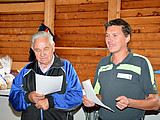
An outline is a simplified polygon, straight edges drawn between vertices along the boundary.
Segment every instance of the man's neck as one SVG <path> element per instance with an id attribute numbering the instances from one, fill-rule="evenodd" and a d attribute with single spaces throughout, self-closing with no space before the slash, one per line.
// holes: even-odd
<path id="1" fill-rule="evenodd" d="M 112 62 L 117 65 L 118 64 L 124 60 L 129 53 L 129 51 L 127 49 L 126 51 L 112 54 Z"/>
<path id="2" fill-rule="evenodd" d="M 54 61 L 54 54 L 52 60 L 48 65 L 41 65 L 38 61 L 38 65 L 43 73 L 46 73 L 49 69 L 53 63 Z"/>

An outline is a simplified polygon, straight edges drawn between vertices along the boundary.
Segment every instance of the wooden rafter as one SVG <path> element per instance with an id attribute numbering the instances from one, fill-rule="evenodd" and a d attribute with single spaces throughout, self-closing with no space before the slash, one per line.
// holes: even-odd
<path id="1" fill-rule="evenodd" d="M 54 22 L 55 8 L 55 0 L 45 0 L 45 6 L 44 19 L 44 24 L 48 26 L 51 30 L 54 35 Z"/>
<path id="2" fill-rule="evenodd" d="M 121 4 L 121 0 L 109 0 L 108 3 L 109 1 L 108 8 L 108 21 L 111 20 L 118 18 L 120 18 L 120 14 Z"/>

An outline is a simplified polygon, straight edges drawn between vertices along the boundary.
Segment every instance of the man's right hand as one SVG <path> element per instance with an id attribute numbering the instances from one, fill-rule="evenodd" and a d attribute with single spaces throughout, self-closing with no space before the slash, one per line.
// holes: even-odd
<path id="1" fill-rule="evenodd" d="M 82 100 L 84 105 L 87 107 L 92 107 L 96 104 L 95 103 L 90 101 L 86 96 L 87 95 L 83 95 L 83 96 Z"/>
<path id="2" fill-rule="evenodd" d="M 45 98 L 45 95 L 43 94 L 36 93 L 36 91 L 32 91 L 34 92 L 29 93 L 28 97 L 31 102 L 35 103 L 39 101 L 40 100 L 41 100 Z"/>

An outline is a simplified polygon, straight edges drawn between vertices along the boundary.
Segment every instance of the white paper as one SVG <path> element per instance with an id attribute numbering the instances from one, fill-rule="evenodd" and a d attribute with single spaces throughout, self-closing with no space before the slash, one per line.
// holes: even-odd
<path id="1" fill-rule="evenodd" d="M 94 92 L 93 87 L 92 87 L 90 79 L 82 82 L 84 89 L 86 95 L 89 100 L 103 107 L 108 109 L 113 112 L 115 111 L 113 110 L 109 107 L 103 104 L 98 98 Z"/>
<path id="2" fill-rule="evenodd" d="M 35 78 L 36 76 L 36 93 L 44 94 L 44 95 L 59 91 L 61 90 L 61 88 L 63 80 L 63 75 L 61 76 L 47 76 L 36 74 Z"/>

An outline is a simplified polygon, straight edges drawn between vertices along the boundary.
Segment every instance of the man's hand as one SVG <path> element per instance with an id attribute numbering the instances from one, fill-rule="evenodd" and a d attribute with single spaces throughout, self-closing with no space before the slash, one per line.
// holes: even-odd
<path id="1" fill-rule="evenodd" d="M 96 104 L 92 102 L 85 96 L 87 95 L 83 95 L 83 96 L 82 100 L 84 105 L 87 107 L 92 107 Z"/>
<path id="2" fill-rule="evenodd" d="M 45 95 L 37 93 L 35 92 L 37 91 L 32 91 L 34 92 L 29 93 L 28 97 L 31 102 L 35 103 L 39 101 L 40 100 L 44 99 L 45 97 Z"/>
<path id="3" fill-rule="evenodd" d="M 48 109 L 49 107 L 48 99 L 46 98 L 42 100 L 39 100 L 38 103 L 37 101 L 35 106 L 38 108 L 36 109 L 43 109 L 44 111 Z"/>
<path id="4" fill-rule="evenodd" d="M 120 109 L 121 110 L 122 110 L 129 106 L 130 102 L 129 98 L 128 98 L 124 96 L 119 96 L 121 97 L 116 98 L 117 104 L 116 102 L 116 107 Z"/>

